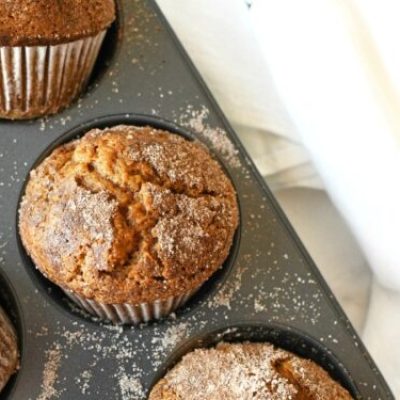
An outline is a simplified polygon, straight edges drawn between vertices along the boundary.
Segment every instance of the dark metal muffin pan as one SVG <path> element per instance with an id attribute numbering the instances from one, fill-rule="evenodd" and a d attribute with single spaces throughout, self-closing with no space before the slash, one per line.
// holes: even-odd
<path id="1" fill-rule="evenodd" d="M 200 345 L 210 345 L 219 340 L 266 340 L 314 360 L 326 369 L 358 399 L 394 399 L 386 383 L 309 256 L 160 12 L 153 1 L 123 0 L 119 2 L 119 20 L 108 36 L 90 87 L 76 103 L 59 115 L 30 122 L 0 122 L 0 269 L 7 279 L 0 278 L 0 299 L 18 326 L 22 355 L 20 371 L 0 397 L 7 400 L 98 399 L 144 400 L 155 381 L 187 351 Z M 205 142 L 227 170 L 237 190 L 241 213 L 241 224 L 229 259 L 226 264 L 185 307 L 167 319 L 136 327 L 113 326 L 94 320 L 69 303 L 55 286 L 48 282 L 36 271 L 20 245 L 17 230 L 17 212 L 19 199 L 28 172 L 46 151 L 82 132 L 90 126 L 103 126 L 121 122 L 165 126 L 171 130 Z M 10 291 L 8 279 L 15 290 Z"/>

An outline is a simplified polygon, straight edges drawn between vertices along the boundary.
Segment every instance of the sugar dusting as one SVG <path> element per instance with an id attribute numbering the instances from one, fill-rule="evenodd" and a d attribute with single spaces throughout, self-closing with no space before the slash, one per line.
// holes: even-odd
<path id="1" fill-rule="evenodd" d="M 237 168 L 241 167 L 241 162 L 239 158 L 239 152 L 229 137 L 226 131 L 219 127 L 212 127 L 206 122 L 209 115 L 209 110 L 203 105 L 200 110 L 196 110 L 189 106 L 184 113 L 181 114 L 178 121 L 181 125 L 191 129 L 202 137 L 212 148 L 215 151 L 222 156 L 224 160 L 233 168 Z"/>
<path id="2" fill-rule="evenodd" d="M 63 260 L 66 255 L 76 254 L 87 246 L 97 269 L 107 271 L 113 270 L 108 261 L 109 253 L 114 239 L 112 217 L 118 203 L 105 191 L 94 193 L 79 186 L 75 180 L 69 180 L 59 186 L 55 192 L 59 197 L 58 203 L 52 205 L 48 212 L 52 217 L 48 221 L 45 231 L 45 237 L 46 249 L 52 260 L 56 265 L 62 265 Z M 22 212 L 26 205 L 24 202 Z"/>
<path id="3" fill-rule="evenodd" d="M 175 397 L 180 399 L 203 400 L 215 399 L 236 400 L 292 400 L 302 397 L 307 392 L 307 398 L 320 399 L 332 399 L 351 400 L 350 395 L 335 382 L 328 377 L 327 373 L 313 363 L 299 358 L 288 352 L 278 349 L 267 343 L 254 343 L 230 344 L 221 342 L 216 348 L 206 349 L 198 349 L 186 355 L 166 376 L 155 388 L 149 400 L 160 398 L 159 393 L 174 393 Z"/>
<path id="4" fill-rule="evenodd" d="M 81 391 L 83 395 L 85 395 L 90 392 L 89 391 L 90 387 L 90 382 L 93 377 L 93 373 L 89 370 L 84 370 L 79 376 L 75 377 L 75 383 L 81 387 Z"/>
<path id="5" fill-rule="evenodd" d="M 248 400 L 252 399 L 265 400 L 293 400 L 298 392 L 295 386 L 290 383 L 275 370 L 274 363 L 288 357 L 285 353 L 279 351 L 275 354 L 275 350 L 271 345 L 253 344 L 246 344 L 242 345 L 221 343 L 214 349 L 199 349 L 185 356 L 181 362 L 167 374 L 161 390 L 176 392 L 177 398 L 184 398 L 196 400 L 205 400 L 213 398 L 219 398 L 229 400 Z"/>
<path id="6" fill-rule="evenodd" d="M 180 323 L 170 326 L 164 333 L 158 334 L 156 333 L 151 342 L 154 347 L 153 356 L 153 363 L 155 368 L 159 367 L 162 363 L 162 359 L 166 352 L 170 352 L 190 334 L 190 325 L 187 323 Z M 199 321 L 198 327 L 201 327 L 203 323 Z"/>
<path id="7" fill-rule="evenodd" d="M 236 275 L 216 293 L 216 295 L 208 301 L 208 305 L 211 309 L 219 307 L 224 307 L 231 311 L 232 308 L 232 301 L 237 293 L 240 292 L 241 287 L 242 283 L 242 279 L 243 275 L 247 268 L 239 267 L 237 270 Z"/>
<path id="8" fill-rule="evenodd" d="M 121 369 L 118 375 L 118 383 L 120 390 L 121 400 L 139 400 L 143 399 L 145 395 L 144 391 L 143 386 L 137 374 L 130 375 L 126 373 Z"/>
<path id="9" fill-rule="evenodd" d="M 59 398 L 65 389 L 58 389 L 56 385 L 62 386 L 62 380 L 59 372 L 65 361 L 66 365 L 71 362 L 72 354 L 86 352 L 85 363 L 81 368 L 77 365 L 74 382 L 83 397 L 101 396 L 106 394 L 97 392 L 97 385 L 103 374 L 107 374 L 107 379 L 112 379 L 115 383 L 110 387 L 111 393 L 106 393 L 113 398 L 123 400 L 143 400 L 146 396 L 144 381 L 145 377 L 151 370 L 155 372 L 168 354 L 192 332 L 190 324 L 175 321 L 175 317 L 173 313 L 170 318 L 164 322 L 168 328 L 153 326 L 151 347 L 143 347 L 144 339 L 148 334 L 146 324 L 135 327 L 126 327 L 110 325 L 97 321 L 98 325 L 95 330 L 88 328 L 86 324 L 75 323 L 73 328 L 68 329 L 59 325 L 53 334 L 58 338 L 46 353 L 46 359 L 41 386 L 41 393 L 35 400 L 50 400 Z M 45 337 L 50 334 L 47 329 L 41 329 L 36 333 L 36 337 Z M 150 369 L 143 370 L 144 359 L 150 363 Z M 113 359 L 113 370 L 110 370 L 108 360 Z M 198 324 L 199 328 L 203 326 L 202 322 Z"/>
<path id="10" fill-rule="evenodd" d="M 42 392 L 35 400 L 48 400 L 58 398 L 62 391 L 56 390 L 55 384 L 59 379 L 58 372 L 65 360 L 66 364 L 73 351 L 85 352 L 90 353 L 91 360 L 88 368 L 80 371 L 78 365 L 74 381 L 83 396 L 90 396 L 95 394 L 95 383 L 101 376 L 104 371 L 102 366 L 105 360 L 112 358 L 116 360 L 118 367 L 113 376 L 115 383 L 113 390 L 116 398 L 123 400 L 140 400 L 144 398 L 144 393 L 141 381 L 142 372 L 135 362 L 136 351 L 135 346 L 124 333 L 122 326 L 114 326 L 99 324 L 98 330 L 92 331 L 83 324 L 75 324 L 75 329 L 67 329 L 60 325 L 55 333 L 57 338 L 47 353 L 47 359 L 44 370 L 42 384 Z M 37 335 L 47 335 L 47 329 Z"/>
<path id="11" fill-rule="evenodd" d="M 61 348 L 59 344 L 55 344 L 51 349 L 46 352 L 47 358 L 43 373 L 43 377 L 41 387 L 42 391 L 37 400 L 48 400 L 53 399 L 59 397 L 61 391 L 57 390 L 55 386 L 58 379 L 58 371 L 60 367 L 62 355 Z"/>
<path id="12" fill-rule="evenodd" d="M 180 323 L 169 327 L 163 335 L 158 337 L 153 337 L 152 342 L 155 346 L 156 351 L 172 350 L 181 340 L 183 340 L 187 333 L 189 327 L 187 323 Z"/>

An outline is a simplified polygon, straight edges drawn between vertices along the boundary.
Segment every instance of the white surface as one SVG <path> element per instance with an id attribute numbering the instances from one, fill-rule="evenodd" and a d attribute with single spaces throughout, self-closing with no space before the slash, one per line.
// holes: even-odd
<path id="1" fill-rule="evenodd" d="M 400 202 L 400 111 L 396 85 L 392 81 L 396 76 L 400 85 L 400 58 L 397 44 L 400 33 L 393 2 L 368 0 L 304 0 L 254 0 L 250 11 L 243 0 L 157 0 L 230 121 L 234 126 L 309 250 L 394 390 L 396 397 L 400 397 L 400 295 L 377 283 L 376 275 L 388 286 L 400 288 L 400 248 L 397 244 L 397 228 L 400 224 L 400 213 L 396 207 Z M 361 250 L 335 207 L 340 209 L 361 246 Z M 332 204 L 325 192 L 315 188 L 326 187 L 336 206 Z M 373 277 L 364 257 L 375 272 Z M 376 46 L 379 40 L 385 43 L 380 47 Z M 312 158 L 320 174 L 313 166 Z"/>

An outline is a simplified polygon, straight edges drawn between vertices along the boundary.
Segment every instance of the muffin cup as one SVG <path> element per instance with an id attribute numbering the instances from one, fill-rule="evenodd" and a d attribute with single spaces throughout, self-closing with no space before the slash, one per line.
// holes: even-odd
<path id="1" fill-rule="evenodd" d="M 87 83 L 92 71 L 107 30 L 103 30 L 96 35 L 66 43 L 56 45 L 42 46 L 0 47 L 0 117 L 8 119 L 27 119 L 55 113 L 70 104 L 80 93 Z"/>
<path id="2" fill-rule="evenodd" d="M 90 314 L 95 316 L 103 320 L 108 320 L 116 324 L 139 324 L 166 317 L 177 309 L 182 306 L 198 291 L 200 287 L 194 289 L 178 296 L 172 296 L 166 300 L 158 300 L 152 303 L 131 304 L 127 303 L 119 304 L 105 304 L 89 299 L 87 299 L 73 292 L 63 289 L 64 293 L 74 302 Z"/>

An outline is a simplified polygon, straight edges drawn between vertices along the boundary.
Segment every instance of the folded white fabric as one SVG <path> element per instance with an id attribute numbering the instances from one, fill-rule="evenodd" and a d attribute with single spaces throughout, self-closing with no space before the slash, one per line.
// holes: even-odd
<path id="1" fill-rule="evenodd" d="M 331 196 L 352 227 L 365 252 L 376 275 L 385 286 L 400 290 L 400 253 L 397 235 L 400 219 L 400 100 L 376 46 L 360 14 L 351 1 L 331 0 L 307 0 L 299 2 L 294 0 L 255 0 L 252 9 L 252 13 L 260 44 L 266 58 L 279 92 L 318 169 Z M 396 24 L 393 31 L 400 35 L 400 26 Z M 397 11 L 389 8 L 388 13 Z"/>
<path id="2" fill-rule="evenodd" d="M 318 187 L 322 186 L 317 173 L 311 165 L 308 153 L 301 144 L 295 129 L 288 114 L 276 94 L 266 63 L 258 46 L 251 24 L 248 8 L 243 0 L 203 0 L 199 1 L 177 0 L 157 0 L 159 4 L 171 23 L 174 29 L 225 113 L 239 134 L 263 175 L 269 177 L 269 184 L 274 188 L 290 187 L 295 181 L 299 185 Z"/>

